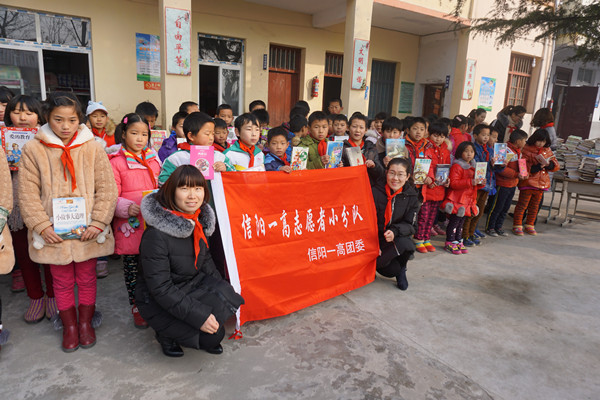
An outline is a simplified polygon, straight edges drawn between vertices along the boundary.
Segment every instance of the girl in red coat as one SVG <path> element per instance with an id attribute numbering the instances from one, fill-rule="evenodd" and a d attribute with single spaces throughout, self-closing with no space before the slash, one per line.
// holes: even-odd
<path id="1" fill-rule="evenodd" d="M 450 186 L 446 192 L 446 196 L 441 208 L 445 212 L 449 215 L 449 221 L 446 233 L 446 250 L 456 255 L 469 253 L 463 244 L 462 235 L 463 227 L 466 217 L 477 215 L 479 212 L 476 202 L 477 190 L 484 186 L 475 181 L 475 171 L 476 163 L 474 159 L 475 153 L 475 148 L 472 142 L 465 141 L 460 144 L 456 150 L 453 164 L 450 170 Z"/>

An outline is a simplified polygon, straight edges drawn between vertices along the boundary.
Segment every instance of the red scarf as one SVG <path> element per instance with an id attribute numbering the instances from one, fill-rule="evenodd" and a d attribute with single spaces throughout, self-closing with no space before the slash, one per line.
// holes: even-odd
<path id="1" fill-rule="evenodd" d="M 76 178 L 74 168 L 74 163 L 70 153 L 71 150 L 81 146 L 86 143 L 81 143 L 77 145 L 71 146 L 71 145 L 78 135 L 78 130 L 73 136 L 66 146 L 64 146 L 48 143 L 42 140 L 39 141 L 47 147 L 54 148 L 62 149 L 63 152 L 60 158 L 64 169 L 64 177 L 67 182 L 67 169 L 72 179 L 71 190 L 73 193 L 77 186 L 76 182 Z"/>
<path id="2" fill-rule="evenodd" d="M 177 144 L 177 148 L 180 150 L 185 150 L 190 151 L 190 144 L 186 142 L 182 142 Z"/>
<path id="3" fill-rule="evenodd" d="M 239 143 L 240 149 L 247 153 L 249 155 L 250 159 L 248 167 L 251 168 L 254 166 L 254 157 L 255 146 L 249 147 L 242 142 L 243 141 L 238 141 Z"/>
<path id="4" fill-rule="evenodd" d="M 545 124 L 545 125 L 539 128 L 544 129 L 550 127 L 554 127 L 554 122 L 550 122 L 552 123 Z"/>
<path id="5" fill-rule="evenodd" d="M 415 149 L 415 158 L 420 158 L 420 154 L 423 153 L 423 158 L 424 156 L 424 150 L 426 146 L 428 141 L 424 139 L 422 139 L 417 143 L 413 142 L 407 135 L 406 140 L 407 141 L 412 144 Z"/>
<path id="6" fill-rule="evenodd" d="M 201 211 L 200 208 L 193 214 L 183 213 L 183 212 L 172 210 L 168 210 L 173 214 L 184 218 L 190 220 L 194 220 L 194 230 L 193 235 L 194 239 L 195 261 L 194 265 L 197 270 L 197 265 L 198 257 L 200 249 L 200 240 L 203 240 L 208 248 L 208 243 L 204 233 L 203 228 L 201 224 L 198 219 Z"/>
<path id="7" fill-rule="evenodd" d="M 391 189 L 387 183 L 386 183 L 385 187 L 387 198 L 387 205 L 386 207 L 384 217 L 385 215 L 385 225 L 384 225 L 386 228 L 391 221 L 392 215 L 392 201 L 395 196 L 403 192 L 403 187 L 402 187 L 397 191 L 392 194 L 392 193 Z"/>
<path id="8" fill-rule="evenodd" d="M 362 152 L 362 150 L 364 146 L 364 138 L 359 145 L 355 144 L 356 143 L 351 140 L 348 140 L 349 144 L 353 147 L 360 147 Z M 363 162 L 366 162 L 366 158 L 364 154 L 362 154 L 363 160 Z"/>
<path id="9" fill-rule="evenodd" d="M 144 148 L 141 153 L 142 157 L 142 158 L 139 157 L 133 153 L 123 149 L 125 155 L 132 158 L 137 162 L 145 167 L 147 170 L 153 183 L 153 187 L 154 189 L 158 188 L 157 184 L 157 180 L 152 169 L 151 169 L 147 159 L 147 154 L 150 150 L 148 148 Z"/>
<path id="10" fill-rule="evenodd" d="M 106 144 L 107 148 L 115 144 L 114 135 L 107 135 L 106 130 L 104 127 L 100 133 L 96 128 L 92 128 L 92 131 L 94 135 L 104 140 Z"/>
<path id="11" fill-rule="evenodd" d="M 96 128 L 93 128 L 92 126 L 92 133 L 96 136 L 101 138 L 104 139 L 106 135 L 106 130 L 104 127 L 100 133 Z"/>
<path id="12" fill-rule="evenodd" d="M 486 161 L 489 162 L 489 152 L 487 148 L 487 146 L 488 145 L 484 144 L 482 146 Z"/>
<path id="13" fill-rule="evenodd" d="M 326 155 L 327 153 L 327 140 L 325 139 L 323 140 L 321 140 L 318 144 L 318 152 L 320 156 Z M 316 138 L 315 140 L 317 140 Z"/>
<path id="14" fill-rule="evenodd" d="M 289 166 L 290 165 L 288 161 L 287 160 L 287 155 L 285 152 L 282 157 L 279 157 L 282 162 L 287 166 Z"/>
<path id="15" fill-rule="evenodd" d="M 214 149 L 218 151 L 223 152 L 227 149 L 225 148 L 216 142 L 214 142 L 213 145 Z"/>

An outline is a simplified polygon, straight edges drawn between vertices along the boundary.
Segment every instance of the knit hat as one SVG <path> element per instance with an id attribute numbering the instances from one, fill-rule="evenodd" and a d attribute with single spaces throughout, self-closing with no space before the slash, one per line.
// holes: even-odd
<path id="1" fill-rule="evenodd" d="M 88 106 L 86 112 L 86 116 L 88 116 L 94 112 L 98 110 L 104 111 L 107 115 L 109 113 L 108 112 L 106 108 L 102 103 L 103 102 L 94 102 L 90 100 L 88 103 Z"/>

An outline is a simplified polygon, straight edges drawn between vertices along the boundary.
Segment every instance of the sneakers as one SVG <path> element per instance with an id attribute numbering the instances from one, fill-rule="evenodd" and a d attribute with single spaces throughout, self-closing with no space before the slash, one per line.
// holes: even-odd
<path id="1" fill-rule="evenodd" d="M 466 238 L 460 243 L 464 246 L 471 247 L 475 245 L 475 243 L 470 239 L 472 238 Z"/>
<path id="2" fill-rule="evenodd" d="M 430 231 L 430 234 L 433 238 L 433 236 L 437 236 L 438 234 L 438 233 L 433 226 Z"/>
<path id="3" fill-rule="evenodd" d="M 426 247 L 425 246 L 423 241 L 422 241 L 415 243 L 416 251 L 418 251 L 420 253 L 427 253 L 428 251 Z"/>
<path id="4" fill-rule="evenodd" d="M 98 259 L 97 261 L 96 268 L 96 275 L 98 279 L 106 278 L 109 274 L 108 267 L 107 268 L 108 261 L 106 260 L 102 260 Z"/>
<path id="5" fill-rule="evenodd" d="M 429 252 L 435 252 L 436 250 L 434 246 L 433 246 L 429 240 L 428 240 L 423 243 L 428 253 Z"/>
<path id="6" fill-rule="evenodd" d="M 12 275 L 12 279 L 11 290 L 14 293 L 21 292 L 25 290 L 25 286 L 22 274 L 22 272 L 20 269 L 18 270 L 13 271 Z"/>
<path id="7" fill-rule="evenodd" d="M 459 255 L 463 253 L 461 251 L 458 247 L 458 242 L 446 242 L 444 249 L 445 250 L 455 255 Z"/>
<path id="8" fill-rule="evenodd" d="M 513 226 L 512 231 L 514 235 L 518 236 L 522 236 L 524 235 L 523 231 L 523 227 L 521 226 Z"/>
<path id="9" fill-rule="evenodd" d="M 508 235 L 505 231 L 501 229 L 497 229 L 496 231 L 499 236 L 507 237 Z"/>
<path id="10" fill-rule="evenodd" d="M 487 229 L 486 232 L 487 236 L 494 237 L 498 237 L 499 235 L 496 230 L 492 229 Z"/>
<path id="11" fill-rule="evenodd" d="M 479 230 L 477 228 L 474 232 L 474 236 L 477 238 L 485 238 L 486 236 L 486 234 L 485 234 Z"/>
<path id="12" fill-rule="evenodd" d="M 446 233 L 446 232 L 440 225 L 434 224 L 433 229 L 434 230 L 440 235 L 445 235 Z"/>
<path id="13" fill-rule="evenodd" d="M 58 313 L 58 311 L 55 298 L 53 297 L 47 297 L 46 300 L 46 313 L 45 311 L 46 318 L 51 319 Z"/>
<path id="14" fill-rule="evenodd" d="M 46 302 L 44 297 L 37 299 L 30 299 L 30 304 L 24 316 L 25 321 L 31 324 L 40 322 L 44 318 L 45 314 L 46 306 Z"/>
<path id="15" fill-rule="evenodd" d="M 481 241 L 475 236 L 471 236 L 469 239 L 474 245 L 479 246 L 481 243 Z"/>
<path id="16" fill-rule="evenodd" d="M 132 308 L 132 312 L 134 321 L 134 326 L 139 329 L 144 329 L 148 328 L 148 323 L 143 319 L 138 310 L 137 306 L 134 305 Z"/>
<path id="17" fill-rule="evenodd" d="M 467 248 L 464 245 L 462 240 L 461 242 L 459 242 L 457 246 L 461 253 L 463 254 L 467 254 L 468 252 Z"/>
<path id="18" fill-rule="evenodd" d="M 529 225 L 524 225 L 524 232 L 530 235 L 537 235 L 537 233 L 534 227 L 535 226 Z"/>

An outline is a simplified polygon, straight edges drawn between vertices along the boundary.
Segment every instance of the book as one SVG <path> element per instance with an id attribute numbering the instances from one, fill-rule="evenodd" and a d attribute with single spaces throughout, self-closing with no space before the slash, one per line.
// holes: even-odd
<path id="1" fill-rule="evenodd" d="M 70 197 L 68 198 L 55 198 L 52 200 L 53 212 L 53 222 L 54 230 L 58 236 L 65 240 L 72 239 L 80 239 L 87 227 L 85 198 L 81 197 Z"/>
<path id="2" fill-rule="evenodd" d="M 291 161 L 290 165 L 293 170 L 305 170 L 306 168 L 308 157 L 308 148 L 302 147 L 293 147 L 292 150 Z"/>
<path id="3" fill-rule="evenodd" d="M 485 184 L 486 182 L 486 176 L 488 163 L 486 162 L 477 162 L 476 165 L 475 175 L 475 179 L 478 185 L 481 184 Z"/>
<path id="4" fill-rule="evenodd" d="M 526 159 L 522 158 L 518 160 L 518 163 L 519 175 L 523 177 L 527 176 L 528 172 L 527 170 L 527 166 Z"/>
<path id="5" fill-rule="evenodd" d="M 343 142 L 345 140 L 349 140 L 349 136 L 347 135 L 343 135 L 341 136 L 334 136 L 334 141 L 339 141 Z"/>
<path id="6" fill-rule="evenodd" d="M 391 158 L 406 157 L 405 139 L 390 139 L 385 140 L 386 146 L 386 156 Z"/>
<path id="7" fill-rule="evenodd" d="M 329 168 L 335 168 L 339 166 L 342 160 L 343 142 L 339 141 L 329 141 L 327 148 L 327 154 L 329 157 L 329 163 L 324 167 Z"/>
<path id="8" fill-rule="evenodd" d="M 2 146 L 5 150 L 9 167 L 13 171 L 18 171 L 18 166 L 21 159 L 23 145 L 32 139 L 37 131 L 37 129 L 20 128 L 10 127 L 1 127 L 1 138 Z"/>
<path id="9" fill-rule="evenodd" d="M 507 164 L 512 161 L 513 158 L 517 156 L 516 155 L 511 149 L 507 147 L 507 149 L 506 164 Z"/>
<path id="10" fill-rule="evenodd" d="M 161 147 L 164 140 L 169 137 L 169 132 L 165 130 L 151 130 L 150 137 L 150 144 L 152 148 L 156 151 L 158 151 Z"/>
<path id="11" fill-rule="evenodd" d="M 431 159 L 420 158 L 415 159 L 415 163 L 413 171 L 414 182 L 416 185 L 420 185 L 424 184 L 428 176 L 429 171 L 431 164 Z"/>
<path id="12" fill-rule="evenodd" d="M 214 146 L 208 146 L 190 145 L 190 164 L 196 166 L 202 173 L 207 180 L 212 180 L 214 177 L 214 171 L 213 167 L 214 161 Z"/>
<path id="13" fill-rule="evenodd" d="M 497 158 L 495 165 L 506 164 L 507 156 L 507 144 L 505 143 L 495 143 L 494 146 L 494 154 Z"/>
<path id="14" fill-rule="evenodd" d="M 235 128 L 230 126 L 230 127 L 227 128 L 228 132 L 228 135 L 226 140 L 229 145 L 231 145 L 237 141 L 238 139 L 235 133 Z"/>
<path id="15" fill-rule="evenodd" d="M 345 149 L 347 158 L 348 156 L 349 166 L 354 166 L 363 165 L 364 163 L 363 155 L 361 151 L 360 147 L 350 147 Z"/>
<path id="16" fill-rule="evenodd" d="M 438 164 L 436 168 L 435 178 L 435 182 L 437 185 L 442 186 L 448 183 L 449 177 L 449 173 L 451 165 L 449 164 Z"/>

